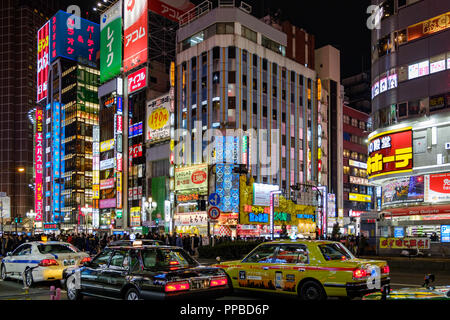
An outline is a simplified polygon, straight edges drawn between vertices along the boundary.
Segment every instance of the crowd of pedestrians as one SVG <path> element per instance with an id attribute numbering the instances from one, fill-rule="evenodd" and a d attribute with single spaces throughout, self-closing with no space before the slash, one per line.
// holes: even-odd
<path id="1" fill-rule="evenodd" d="M 103 250 L 109 244 L 116 241 L 125 240 L 130 240 L 130 236 L 126 234 L 122 235 L 92 234 L 83 234 L 66 233 L 57 235 L 51 234 L 47 235 L 47 241 L 60 241 L 69 243 L 76 247 L 80 250 L 88 253 L 93 256 Z M 137 240 L 145 239 L 150 240 L 156 240 L 161 241 L 164 245 L 175 246 L 182 248 L 194 256 L 198 256 L 198 247 L 206 245 L 216 245 L 222 243 L 229 242 L 240 239 L 233 239 L 227 236 L 220 237 L 216 236 L 209 239 L 200 235 L 191 236 L 178 234 L 159 234 L 153 233 L 145 236 L 139 234 L 135 235 Z M 0 238 L 0 256 L 6 256 L 7 252 L 12 252 L 21 245 L 26 242 L 41 241 L 42 235 L 28 236 L 30 235 L 3 234 Z M 259 239 L 248 239 L 250 241 Z"/>
<path id="2" fill-rule="evenodd" d="M 268 240 L 264 238 L 234 238 L 227 236 L 202 237 L 201 235 L 194 235 L 194 236 L 175 234 L 162 234 L 152 233 L 145 236 L 139 234 L 135 236 L 137 240 L 145 239 L 161 241 L 164 245 L 175 246 L 182 248 L 194 256 L 198 256 L 198 248 L 201 246 L 212 245 L 214 246 L 223 243 L 242 240 L 243 241 L 250 241 L 263 242 Z M 92 234 L 81 234 L 68 233 L 56 235 L 52 234 L 46 236 L 49 241 L 60 241 L 69 243 L 76 247 L 80 250 L 88 253 L 91 255 L 95 255 L 105 248 L 110 243 L 121 240 L 130 240 L 130 236 L 126 234 L 122 235 Z M 41 241 L 42 234 L 33 236 L 10 234 L 5 234 L 0 237 L 0 256 L 6 256 L 7 252 L 12 252 L 19 246 L 24 243 L 34 241 Z M 326 240 L 338 241 L 345 245 L 351 252 L 357 256 L 362 256 L 366 251 L 368 245 L 368 241 L 363 235 L 359 236 L 342 236 L 334 235 L 333 237 L 329 236 Z"/>

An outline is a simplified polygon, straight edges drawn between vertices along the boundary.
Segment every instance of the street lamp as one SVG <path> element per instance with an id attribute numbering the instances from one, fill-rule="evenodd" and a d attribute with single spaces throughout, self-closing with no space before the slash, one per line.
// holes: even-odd
<path id="1" fill-rule="evenodd" d="M 34 220 L 37 214 L 33 211 L 33 209 L 30 210 L 30 211 L 26 213 L 26 216 L 31 220 L 32 226 L 32 235 L 34 235 Z"/>
<path id="2" fill-rule="evenodd" d="M 144 205 L 145 219 L 147 221 L 152 221 L 152 216 L 153 212 L 157 209 L 157 205 L 158 206 L 156 202 L 153 202 L 153 198 L 151 197 L 149 197 L 147 201 L 144 197 L 143 207 Z M 148 217 L 150 219 L 147 219 L 147 215 Z"/>

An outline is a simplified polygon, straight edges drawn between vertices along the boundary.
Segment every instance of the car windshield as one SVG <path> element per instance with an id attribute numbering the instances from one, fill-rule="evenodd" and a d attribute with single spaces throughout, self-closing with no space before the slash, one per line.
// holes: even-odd
<path id="1" fill-rule="evenodd" d="M 38 249 L 41 254 L 47 254 L 49 253 L 51 254 L 76 253 L 80 251 L 75 247 L 69 244 L 40 244 L 42 245 L 38 245 Z"/>
<path id="2" fill-rule="evenodd" d="M 184 250 L 180 249 L 160 249 L 153 248 L 151 249 L 146 249 L 142 250 L 142 259 L 145 269 L 161 269 L 174 268 L 172 269 L 195 267 L 199 264 L 187 254 Z"/>
<path id="3" fill-rule="evenodd" d="M 321 249 L 322 254 L 327 261 L 342 260 L 340 261 L 346 260 L 350 260 L 354 258 L 354 257 L 342 244 L 338 243 L 332 243 L 330 244 L 325 244 L 319 245 L 320 251 Z"/>

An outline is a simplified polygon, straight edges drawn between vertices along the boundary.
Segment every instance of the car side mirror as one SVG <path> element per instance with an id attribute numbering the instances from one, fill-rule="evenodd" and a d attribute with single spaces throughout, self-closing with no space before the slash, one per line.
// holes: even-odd
<path id="1" fill-rule="evenodd" d="M 7 255 L 8 257 L 12 256 L 12 252 L 8 252 Z"/>
<path id="2" fill-rule="evenodd" d="M 219 256 L 217 257 L 216 258 L 217 263 L 221 263 L 221 257 Z"/>

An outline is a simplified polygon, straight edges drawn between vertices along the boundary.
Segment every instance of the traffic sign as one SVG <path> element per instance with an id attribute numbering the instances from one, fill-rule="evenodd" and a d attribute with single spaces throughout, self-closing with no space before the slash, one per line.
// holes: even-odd
<path id="1" fill-rule="evenodd" d="M 220 196 L 216 193 L 214 193 L 209 196 L 209 201 L 210 205 L 216 207 L 220 204 L 221 200 Z"/>
<path id="2" fill-rule="evenodd" d="M 210 219 L 214 220 L 218 220 L 220 217 L 221 213 L 219 208 L 215 207 L 211 207 L 208 212 L 208 215 Z"/>

